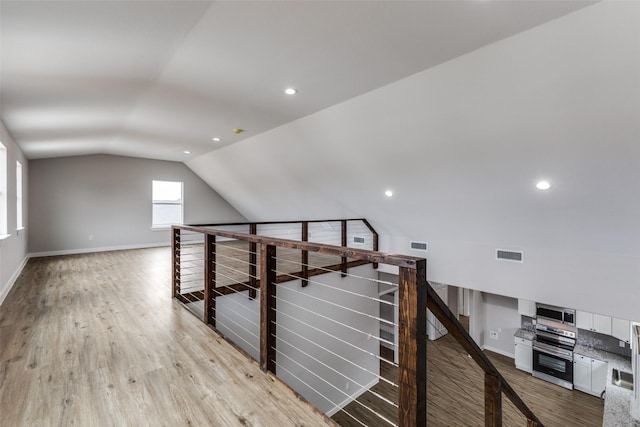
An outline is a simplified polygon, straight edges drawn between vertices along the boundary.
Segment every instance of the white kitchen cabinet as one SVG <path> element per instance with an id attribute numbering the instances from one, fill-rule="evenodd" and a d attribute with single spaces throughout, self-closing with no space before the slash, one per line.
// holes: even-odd
<path id="1" fill-rule="evenodd" d="M 534 301 L 526 300 L 522 299 L 518 299 L 518 312 L 520 315 L 524 315 L 530 317 L 536 317 L 536 306 Z"/>
<path id="2" fill-rule="evenodd" d="M 610 316 L 606 316 L 587 312 L 579 311 L 579 309 L 576 313 L 576 324 L 577 328 L 608 335 L 611 335 L 612 329 L 612 321 Z"/>
<path id="3" fill-rule="evenodd" d="M 515 364 L 516 368 L 524 371 L 532 374 L 533 363 L 533 359 L 532 340 L 527 340 L 522 338 L 514 337 L 515 355 Z"/>
<path id="4" fill-rule="evenodd" d="M 579 354 L 574 354 L 574 389 L 600 397 L 605 389 L 606 385 L 608 366 L 608 362 L 595 359 Z"/>
<path id="5" fill-rule="evenodd" d="M 627 343 L 630 343 L 630 321 L 628 320 L 620 319 L 616 318 L 612 318 L 612 331 L 611 335 L 614 337 Z"/>
<path id="6" fill-rule="evenodd" d="M 573 382 L 574 386 L 574 389 L 590 393 L 591 389 L 591 376 L 592 370 L 591 363 L 591 359 L 585 356 L 576 354 L 574 357 L 574 378 Z"/>

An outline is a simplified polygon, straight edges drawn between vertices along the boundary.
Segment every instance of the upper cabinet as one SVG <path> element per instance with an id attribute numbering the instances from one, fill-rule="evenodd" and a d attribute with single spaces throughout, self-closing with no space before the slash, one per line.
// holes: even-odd
<path id="1" fill-rule="evenodd" d="M 612 335 L 612 318 L 609 316 L 605 316 L 597 314 L 587 312 L 579 311 L 579 309 L 576 313 L 576 324 L 577 328 L 582 329 L 588 330 L 599 333 L 608 335 Z"/>
<path id="2" fill-rule="evenodd" d="M 612 331 L 611 335 L 616 338 L 627 343 L 630 343 L 630 321 L 628 320 L 620 319 L 616 318 L 612 318 L 611 327 Z"/>
<path id="3" fill-rule="evenodd" d="M 536 303 L 533 301 L 526 300 L 522 299 L 518 299 L 518 312 L 520 315 L 524 315 L 530 317 L 536 317 Z"/>

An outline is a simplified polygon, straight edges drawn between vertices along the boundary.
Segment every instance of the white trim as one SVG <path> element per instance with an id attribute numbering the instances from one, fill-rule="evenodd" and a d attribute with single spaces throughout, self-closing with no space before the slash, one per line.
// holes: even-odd
<path id="1" fill-rule="evenodd" d="M 31 256 L 27 255 L 23 260 L 19 267 L 15 271 L 11 277 L 6 285 L 6 287 L 0 294 L 0 306 L 14 285 L 27 263 Z"/>
<path id="2" fill-rule="evenodd" d="M 510 353 L 501 349 L 500 349 L 486 345 L 484 345 L 480 348 L 484 351 L 484 350 L 488 350 L 502 355 L 508 357 L 512 359 L 515 359 L 515 355 L 514 353 Z"/>
<path id="3" fill-rule="evenodd" d="M 112 251 L 147 248 L 171 246 L 169 242 L 164 242 L 160 243 L 151 243 L 141 244 L 125 245 L 106 247 L 88 248 L 65 250 L 53 251 L 30 253 L 28 257 L 32 258 L 65 255 L 81 254 L 88 253 Z"/>
<path id="4" fill-rule="evenodd" d="M 333 408 L 324 413 L 328 417 L 332 417 L 336 413 L 349 404 L 355 400 L 379 382 L 379 380 L 376 376 L 373 381 L 368 384 L 364 386 L 355 393 L 351 395 L 344 400 Z"/>

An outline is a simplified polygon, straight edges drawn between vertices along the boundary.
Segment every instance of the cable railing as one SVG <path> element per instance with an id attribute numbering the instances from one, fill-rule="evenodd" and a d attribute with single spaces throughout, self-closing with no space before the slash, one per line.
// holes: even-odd
<path id="1" fill-rule="evenodd" d="M 427 325 L 448 330 L 475 359 L 477 366 L 467 356 L 461 363 L 480 367 L 484 375 L 484 406 L 486 426 L 499 426 L 502 419 L 500 396 L 504 392 L 527 421 L 527 427 L 542 425 L 519 399 L 479 349 L 468 344 L 473 342 L 426 280 L 426 259 L 377 252 L 377 233 L 364 219 L 343 220 L 180 226 L 172 227 L 173 296 L 239 349 L 260 364 L 261 369 L 274 375 L 336 423 L 345 426 L 421 426 L 427 423 L 427 384 L 436 391 L 442 384 L 428 382 L 427 369 L 441 369 L 427 366 Z M 376 268 L 380 263 L 399 268 L 398 284 L 382 280 Z M 427 306 L 438 319 L 437 325 L 427 318 Z M 435 399 L 429 405 L 448 405 Z M 457 382 L 458 392 L 464 394 L 463 386 Z"/>

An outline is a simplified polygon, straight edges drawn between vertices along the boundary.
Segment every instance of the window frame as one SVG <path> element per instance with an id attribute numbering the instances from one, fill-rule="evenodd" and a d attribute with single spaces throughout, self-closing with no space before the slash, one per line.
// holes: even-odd
<path id="1" fill-rule="evenodd" d="M 8 196 L 7 191 L 8 169 L 8 155 L 6 146 L 0 141 L 0 238 L 6 238 L 8 235 Z"/>
<path id="2" fill-rule="evenodd" d="M 24 210 L 23 185 L 23 167 L 21 161 L 16 161 L 16 231 L 24 230 L 23 214 Z"/>
<path id="3" fill-rule="evenodd" d="M 157 180 L 152 180 L 151 199 L 152 199 L 151 226 L 152 230 L 163 230 L 170 229 L 172 224 L 177 224 L 182 225 L 184 222 L 184 181 Z M 154 213 L 156 204 L 165 206 L 168 205 L 172 206 L 179 205 L 180 207 L 180 221 L 168 224 L 162 223 L 155 223 Z M 172 183 L 176 183 L 180 184 L 180 200 L 174 200 L 154 199 L 154 187 L 156 182 Z"/>

